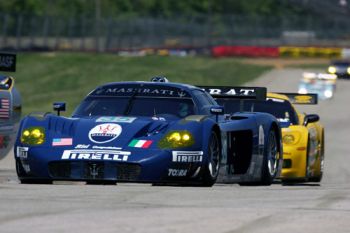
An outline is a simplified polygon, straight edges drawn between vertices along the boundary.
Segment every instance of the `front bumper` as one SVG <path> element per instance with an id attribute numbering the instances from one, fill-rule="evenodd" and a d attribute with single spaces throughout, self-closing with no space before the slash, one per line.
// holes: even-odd
<path id="1" fill-rule="evenodd" d="M 145 150 L 139 149 L 132 151 L 127 161 L 116 161 L 108 160 L 108 161 L 93 159 L 76 159 L 62 159 L 62 152 L 56 152 L 53 150 L 48 150 L 36 148 L 28 148 L 27 150 L 15 150 L 15 157 L 17 165 L 17 173 L 20 180 L 58 180 L 81 181 L 107 181 L 126 182 L 175 183 L 191 181 L 195 181 L 200 177 L 199 172 L 204 163 L 204 156 L 202 151 L 184 151 L 184 154 L 180 151 L 175 152 L 167 150 L 150 150 L 145 154 Z M 102 156 L 94 156 L 97 158 Z M 181 162 L 178 158 L 182 158 Z M 112 158 L 111 156 L 106 158 Z"/>
<path id="2" fill-rule="evenodd" d="M 305 147 L 289 146 L 284 145 L 283 150 L 283 164 L 280 178 L 283 180 L 293 179 L 294 180 L 301 179 L 305 179 L 306 177 L 306 166 L 307 152 L 307 148 Z"/>

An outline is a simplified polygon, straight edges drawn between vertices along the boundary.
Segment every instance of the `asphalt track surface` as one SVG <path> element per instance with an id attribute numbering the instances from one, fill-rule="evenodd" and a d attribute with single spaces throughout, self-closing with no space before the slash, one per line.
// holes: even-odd
<path id="1" fill-rule="evenodd" d="M 80 183 L 47 185 L 20 185 L 16 177 L 12 153 L 0 161 L 0 233 L 15 232 L 85 232 L 89 233 L 114 232 L 219 232 L 227 233 L 249 232 L 267 232 L 271 233 L 290 232 L 338 232 L 350 232 L 350 156 L 349 152 L 350 136 L 349 124 L 350 116 L 350 81 L 339 80 L 335 99 L 321 102 L 318 106 L 302 108 L 309 113 L 318 113 L 326 129 L 326 145 L 325 174 L 320 186 L 314 183 L 283 186 L 278 183 L 268 187 L 241 187 L 235 184 L 231 185 L 218 184 L 211 188 L 154 186 L 142 184 L 119 184 L 115 186 L 107 186 L 85 185 Z M 298 69 L 275 70 L 266 74 L 251 85 L 265 86 L 274 91 L 296 91 L 297 84 L 302 72 L 299 68 Z"/>

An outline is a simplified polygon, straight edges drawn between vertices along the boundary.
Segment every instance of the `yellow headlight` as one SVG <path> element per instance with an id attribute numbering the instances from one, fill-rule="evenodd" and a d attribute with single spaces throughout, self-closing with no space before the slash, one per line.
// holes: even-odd
<path id="1" fill-rule="evenodd" d="M 291 144 L 295 141 L 295 137 L 292 135 L 288 135 L 290 134 L 286 135 L 283 137 L 283 143 L 290 144 Z"/>
<path id="2" fill-rule="evenodd" d="M 181 130 L 177 131 L 172 131 L 165 135 L 164 138 L 161 139 L 158 144 L 159 148 L 164 148 L 162 149 L 169 148 L 173 148 L 186 147 L 190 146 L 194 144 L 194 139 L 192 135 L 189 131 L 183 130 L 184 131 Z"/>
<path id="3" fill-rule="evenodd" d="M 301 134 L 300 133 L 295 131 L 296 132 L 289 132 L 285 134 L 283 134 L 282 140 L 284 144 L 290 145 L 291 144 L 297 144 L 299 141 L 301 137 Z"/>
<path id="4" fill-rule="evenodd" d="M 336 73 L 336 68 L 333 66 L 329 66 L 328 71 L 329 73 L 334 74 Z"/>
<path id="5" fill-rule="evenodd" d="M 25 130 L 25 132 L 24 130 L 22 135 L 26 137 L 28 137 L 30 135 L 30 131 L 29 130 Z"/>
<path id="6" fill-rule="evenodd" d="M 350 67 L 348 68 L 347 69 L 347 73 L 350 74 Z"/>
<path id="7" fill-rule="evenodd" d="M 189 141 L 191 138 L 190 134 L 185 134 L 187 133 L 183 134 L 182 139 L 182 140 L 187 141 Z"/>
<path id="8" fill-rule="evenodd" d="M 168 138 L 170 142 L 171 141 L 180 141 L 181 140 L 181 136 L 179 132 L 174 132 L 170 134 Z"/>
<path id="9" fill-rule="evenodd" d="M 21 140 L 21 141 L 23 144 L 34 145 L 40 145 L 44 143 L 45 141 L 45 131 L 43 127 L 31 127 L 22 131 Z"/>

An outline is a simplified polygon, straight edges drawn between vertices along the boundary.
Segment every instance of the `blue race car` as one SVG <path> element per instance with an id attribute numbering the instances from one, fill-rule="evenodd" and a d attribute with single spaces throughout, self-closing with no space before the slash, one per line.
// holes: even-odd
<path id="1" fill-rule="evenodd" d="M 270 185 L 279 172 L 282 159 L 281 132 L 277 121 L 272 115 L 264 113 L 237 113 L 226 119 L 222 109 L 210 95 L 200 88 L 184 84 L 166 82 L 161 77 L 152 82 L 123 82 L 106 84 L 98 87 L 89 94 L 76 109 L 70 118 L 58 116 L 60 111 L 65 110 L 65 103 L 55 103 L 54 108 L 58 114 L 30 114 L 22 120 L 14 149 L 18 177 L 21 183 L 50 183 L 55 180 L 84 181 L 91 183 L 140 182 L 162 184 L 178 184 L 212 186 L 217 180 L 223 182 L 253 183 L 261 185 Z M 244 93 L 259 91 L 242 89 L 238 91 Z"/>

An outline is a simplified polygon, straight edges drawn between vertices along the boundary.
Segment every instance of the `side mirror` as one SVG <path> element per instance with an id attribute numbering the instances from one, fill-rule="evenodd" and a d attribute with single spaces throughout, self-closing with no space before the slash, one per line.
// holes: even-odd
<path id="1" fill-rule="evenodd" d="M 217 115 L 223 115 L 224 113 L 224 107 L 222 106 L 213 106 L 215 107 L 211 107 L 210 110 L 211 113 Z"/>
<path id="2" fill-rule="evenodd" d="M 223 115 L 224 113 L 224 107 L 222 106 L 215 106 L 210 108 L 210 113 L 214 114 L 215 116 L 216 114 L 216 122 L 218 122 L 218 115 Z"/>
<path id="3" fill-rule="evenodd" d="M 58 116 L 60 116 L 60 112 L 62 111 L 66 111 L 66 103 L 64 102 L 55 102 L 57 103 L 53 103 L 53 110 L 56 111 Z"/>
<path id="4" fill-rule="evenodd" d="M 316 114 L 308 114 L 310 115 L 306 115 L 304 119 L 303 125 L 306 126 L 310 123 L 316 122 L 320 120 L 320 117 Z"/>

